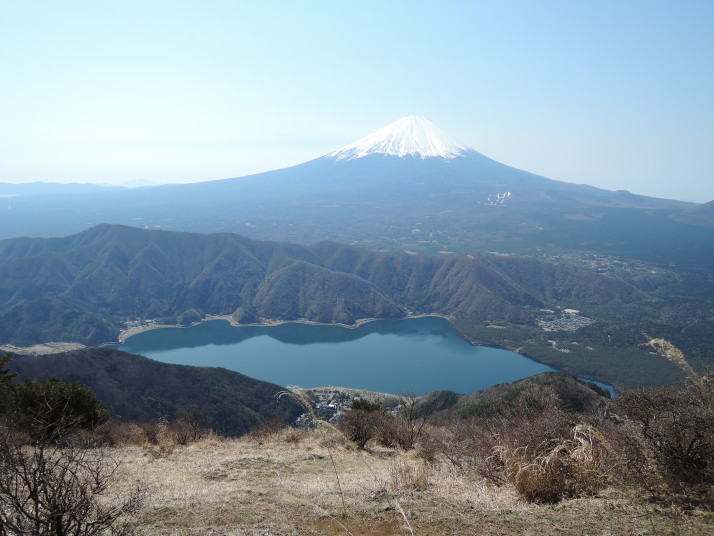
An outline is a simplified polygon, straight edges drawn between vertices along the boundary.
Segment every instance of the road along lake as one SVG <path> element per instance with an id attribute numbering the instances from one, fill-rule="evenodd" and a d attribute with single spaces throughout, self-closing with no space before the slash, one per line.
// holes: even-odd
<path id="1" fill-rule="evenodd" d="M 496 384 L 509 382 L 554 369 L 508 350 L 473 345 L 462 337 L 444 318 L 423 317 L 402 320 L 368 322 L 354 329 L 337 326 L 288 323 L 275 326 L 231 326 L 227 321 L 215 320 L 187 328 L 169 328 L 152 330 L 132 336 L 116 348 L 163 362 L 196 366 L 222 367 L 259 379 L 285 386 L 298 385 L 305 388 L 323 386 L 350 387 L 395 394 L 415 393 L 419 395 L 436 390 L 450 390 L 462 393 L 470 393 Z"/>

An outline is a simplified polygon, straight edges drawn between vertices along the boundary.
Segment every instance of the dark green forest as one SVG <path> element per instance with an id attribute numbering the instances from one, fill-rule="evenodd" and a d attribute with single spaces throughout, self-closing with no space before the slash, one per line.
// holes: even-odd
<path id="1" fill-rule="evenodd" d="M 110 417 L 115 420 L 147 422 L 160 420 L 175 421 L 186 409 L 195 412 L 201 425 L 227 436 L 236 436 L 244 434 L 267 420 L 276 419 L 283 424 L 292 423 L 304 409 L 291 397 L 278 397 L 282 387 L 221 368 L 198 367 L 164 364 L 139 356 L 107 348 L 94 348 L 37 357 L 13 355 L 8 368 L 15 375 L 14 381 L 45 381 L 56 378 L 66 382 L 77 382 L 88 387 L 104 405 L 111 409 Z"/>

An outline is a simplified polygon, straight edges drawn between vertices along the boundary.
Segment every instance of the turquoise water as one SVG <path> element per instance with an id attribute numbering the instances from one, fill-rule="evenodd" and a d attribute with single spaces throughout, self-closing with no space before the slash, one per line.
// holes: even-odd
<path id="1" fill-rule="evenodd" d="M 117 348 L 167 363 L 201 366 L 222 367 L 259 379 L 285 386 L 290 384 L 308 388 L 329 385 L 359 388 L 395 394 L 413 393 L 420 394 L 436 390 L 450 390 L 462 393 L 468 393 L 500 383 L 509 382 L 554 369 L 507 350 L 471 345 L 443 318 L 425 317 L 405 320 L 371 322 L 354 329 L 332 326 L 317 326 L 294 323 L 275 326 L 253 326 L 235 327 L 224 321 L 212 321 L 189 328 L 169 328 L 150 331 L 136 335 Z"/>

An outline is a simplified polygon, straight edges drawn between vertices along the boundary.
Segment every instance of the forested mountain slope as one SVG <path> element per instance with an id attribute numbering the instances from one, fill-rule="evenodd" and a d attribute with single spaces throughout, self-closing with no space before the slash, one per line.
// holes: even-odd
<path id="1" fill-rule="evenodd" d="M 198 367 L 166 364 L 117 350 L 104 348 L 94 348 L 38 357 L 14 355 L 9 368 L 18 374 L 16 380 L 58 378 L 64 381 L 81 381 L 91 389 L 103 404 L 110 407 L 113 419 L 143 421 L 164 419 L 175 420 L 183 409 L 194 410 L 203 426 L 207 426 L 224 435 L 234 436 L 243 434 L 270 419 L 278 419 L 284 423 L 291 423 L 305 410 L 292 397 L 277 397 L 283 387 L 248 377 L 239 373 L 220 368 Z"/>
<path id="2" fill-rule="evenodd" d="M 157 231 L 105 224 L 65 238 L 19 238 L 0 241 L 0 301 L 6 305 L 0 313 L 0 343 L 22 345 L 48 341 L 73 341 L 94 345 L 114 340 L 129 321 L 148 319 L 171 324 L 190 324 L 209 315 L 229 315 L 243 323 L 270 320 L 305 320 L 351 324 L 361 317 L 398 318 L 417 313 L 436 313 L 476 322 L 511 322 L 534 325 L 537 309 L 551 305 L 607 304 L 633 302 L 642 297 L 636 287 L 622 280 L 564 266 L 519 257 L 458 255 L 432 256 L 376 252 L 329 242 L 308 246 L 256 241 L 235 234 L 200 234 Z"/>

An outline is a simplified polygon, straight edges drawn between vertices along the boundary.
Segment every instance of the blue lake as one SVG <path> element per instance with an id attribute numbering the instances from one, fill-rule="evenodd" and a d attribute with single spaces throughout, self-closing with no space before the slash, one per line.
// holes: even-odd
<path id="1" fill-rule="evenodd" d="M 436 390 L 450 390 L 462 393 L 468 393 L 500 383 L 509 382 L 554 369 L 507 350 L 471 345 L 443 318 L 425 317 L 395 321 L 374 321 L 352 330 L 337 326 L 320 326 L 292 323 L 275 326 L 232 326 L 226 321 L 212 321 L 189 328 L 171 328 L 148 331 L 132 337 L 116 348 L 168 363 L 198 366 L 223 367 L 259 379 L 285 386 L 291 384 L 303 387 L 332 386 L 351 387 L 396 394 L 411 392 L 421 394 Z"/>

